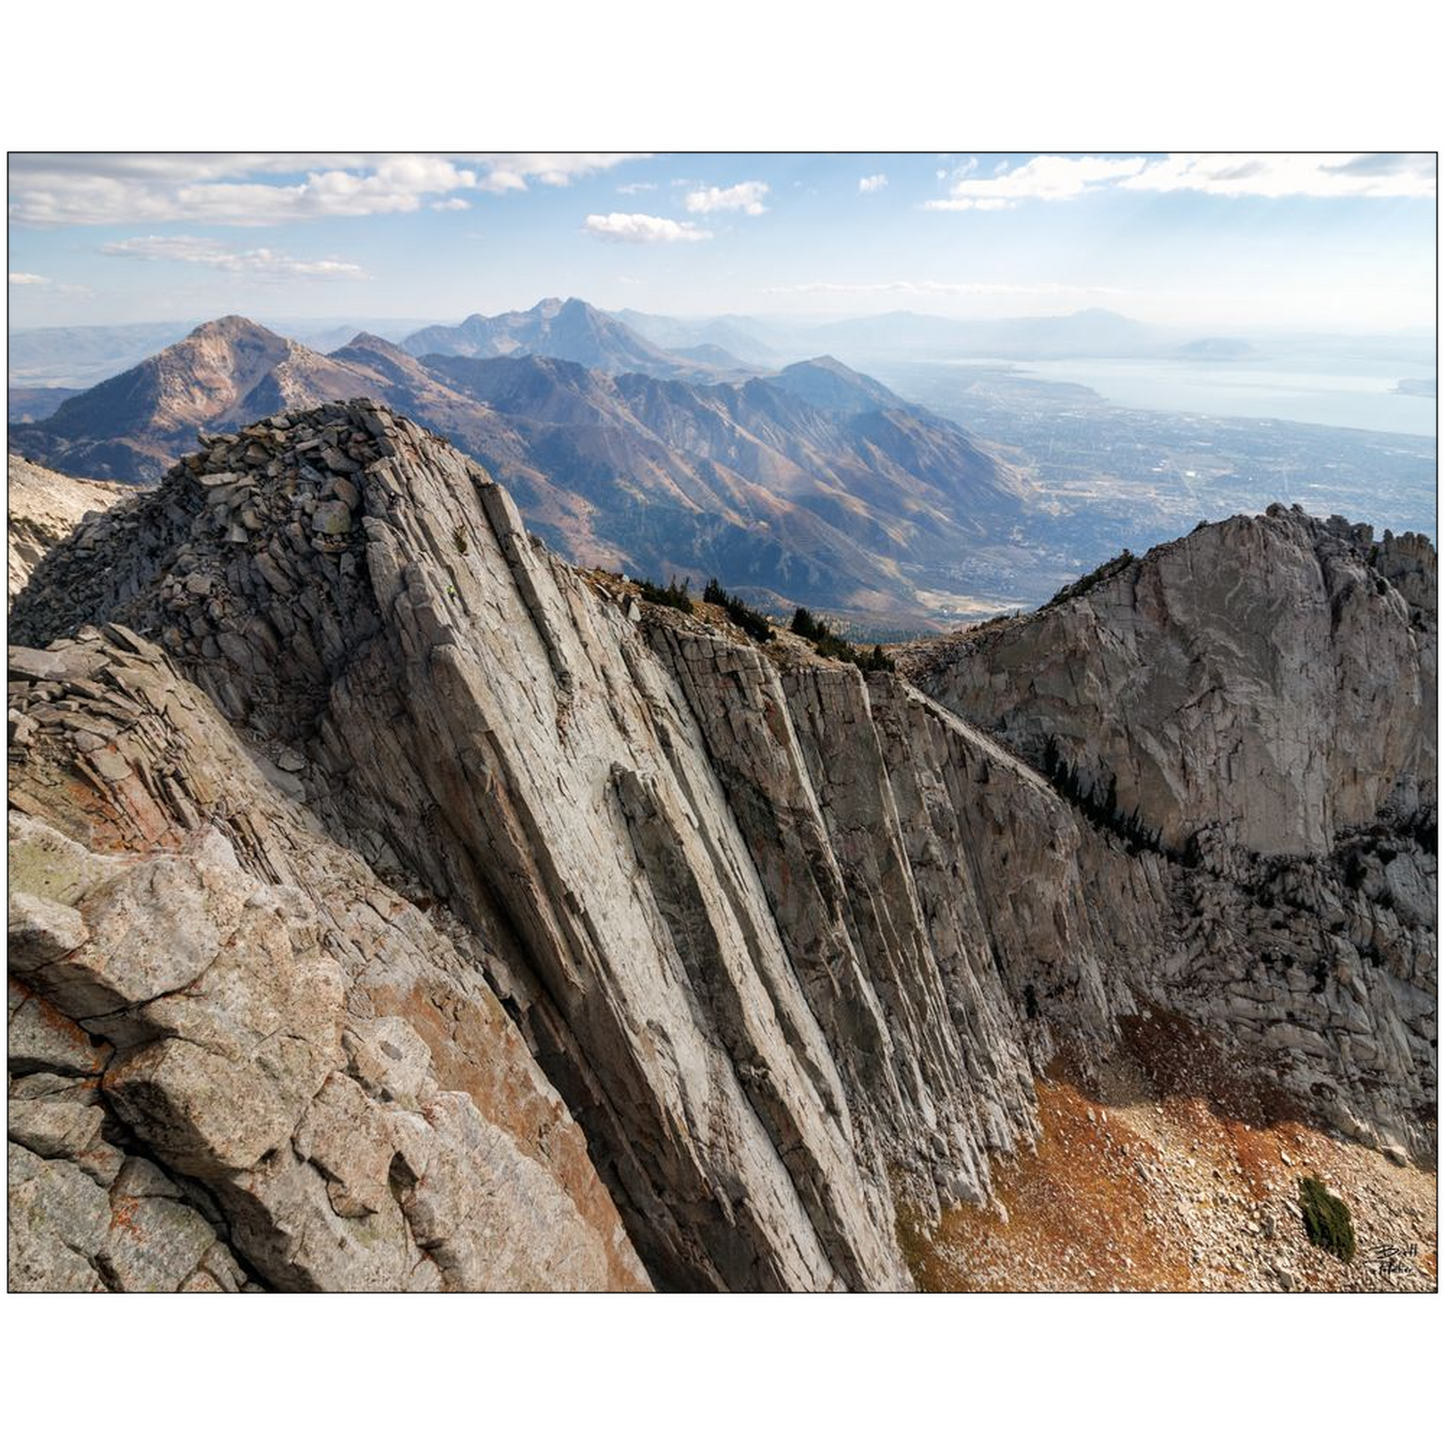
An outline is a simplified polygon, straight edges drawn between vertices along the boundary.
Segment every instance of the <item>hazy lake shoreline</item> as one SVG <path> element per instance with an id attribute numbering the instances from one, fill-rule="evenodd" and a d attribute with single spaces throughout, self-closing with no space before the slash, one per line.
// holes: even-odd
<path id="1" fill-rule="evenodd" d="M 1341 358 L 1335 366 L 1323 365 L 1316 358 L 1282 357 L 1221 362 L 1158 358 L 1028 360 L 979 357 L 958 358 L 937 364 L 960 367 L 1005 370 L 1039 379 L 1089 386 L 1110 404 L 1156 410 L 1264 418 L 1420 436 L 1436 436 L 1436 398 L 1396 390 L 1406 376 L 1421 377 L 1426 369 L 1398 359 Z"/>

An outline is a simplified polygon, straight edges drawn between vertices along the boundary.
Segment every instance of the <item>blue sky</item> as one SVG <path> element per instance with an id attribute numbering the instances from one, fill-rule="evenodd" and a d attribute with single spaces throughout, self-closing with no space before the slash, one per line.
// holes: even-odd
<path id="1" fill-rule="evenodd" d="M 437 317 L 523 308 L 545 295 L 579 295 L 600 306 L 677 314 L 778 313 L 838 316 L 904 309 L 956 316 L 1056 314 L 1099 305 L 1148 321 L 1208 331 L 1274 328 L 1332 331 L 1434 330 L 1436 160 L 1411 155 L 1122 155 L 882 154 L 478 155 L 12 155 L 9 182 L 9 298 L 11 327 L 198 318 L 236 311 L 273 317 Z"/>

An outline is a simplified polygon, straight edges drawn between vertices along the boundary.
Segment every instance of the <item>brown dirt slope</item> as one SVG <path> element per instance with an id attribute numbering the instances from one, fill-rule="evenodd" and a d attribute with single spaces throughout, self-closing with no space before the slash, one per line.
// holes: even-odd
<path id="1" fill-rule="evenodd" d="M 965 1206 L 948 1211 L 934 1236 L 904 1225 L 904 1252 L 921 1289 L 944 1291 L 1433 1291 L 1438 1287 L 1436 1174 L 1391 1162 L 1376 1151 L 1333 1137 L 1285 1108 L 1265 1084 L 1240 1075 L 1207 1039 L 1156 1013 L 1132 1021 L 1124 1048 L 1089 1077 L 1062 1060 L 1037 1084 L 1042 1132 L 1035 1151 L 995 1165 L 1001 1211 Z M 1348 1266 L 1307 1241 L 1297 1200 L 1299 1179 L 1315 1174 L 1349 1205 L 1359 1245 Z"/>

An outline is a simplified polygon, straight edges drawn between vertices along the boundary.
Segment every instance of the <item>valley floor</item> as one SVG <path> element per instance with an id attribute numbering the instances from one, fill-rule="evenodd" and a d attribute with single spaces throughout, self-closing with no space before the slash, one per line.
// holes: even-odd
<path id="1" fill-rule="evenodd" d="M 905 1253 L 920 1288 L 933 1291 L 1277 1291 L 1430 1292 L 1437 1289 L 1437 1178 L 1435 1172 L 1394 1164 L 1374 1149 L 1340 1139 L 1272 1107 L 1270 1100 L 1219 1087 L 1228 1074 L 1201 1041 L 1158 1019 L 1137 1021 L 1124 1048 L 1090 1077 L 1061 1061 L 1037 1082 L 1042 1133 L 1034 1150 L 994 1164 L 1001 1211 L 964 1205 L 948 1211 L 931 1240 L 912 1228 L 902 1233 Z M 1357 1254 L 1348 1266 L 1307 1240 L 1297 1200 L 1299 1178 L 1315 1174 L 1349 1204 L 1357 1237 Z"/>

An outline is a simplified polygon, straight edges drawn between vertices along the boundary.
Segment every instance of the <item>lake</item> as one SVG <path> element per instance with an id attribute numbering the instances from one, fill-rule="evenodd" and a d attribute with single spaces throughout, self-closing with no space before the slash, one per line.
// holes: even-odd
<path id="1" fill-rule="evenodd" d="M 1436 398 L 1400 395 L 1391 389 L 1403 378 L 1434 378 L 1434 366 L 1397 359 L 1273 357 L 1215 362 L 1161 358 L 1032 360 L 968 357 L 947 364 L 972 367 L 999 367 L 1049 380 L 1087 385 L 1113 404 L 1135 408 L 1281 419 L 1298 422 L 1427 436 L 1436 436 Z"/>

